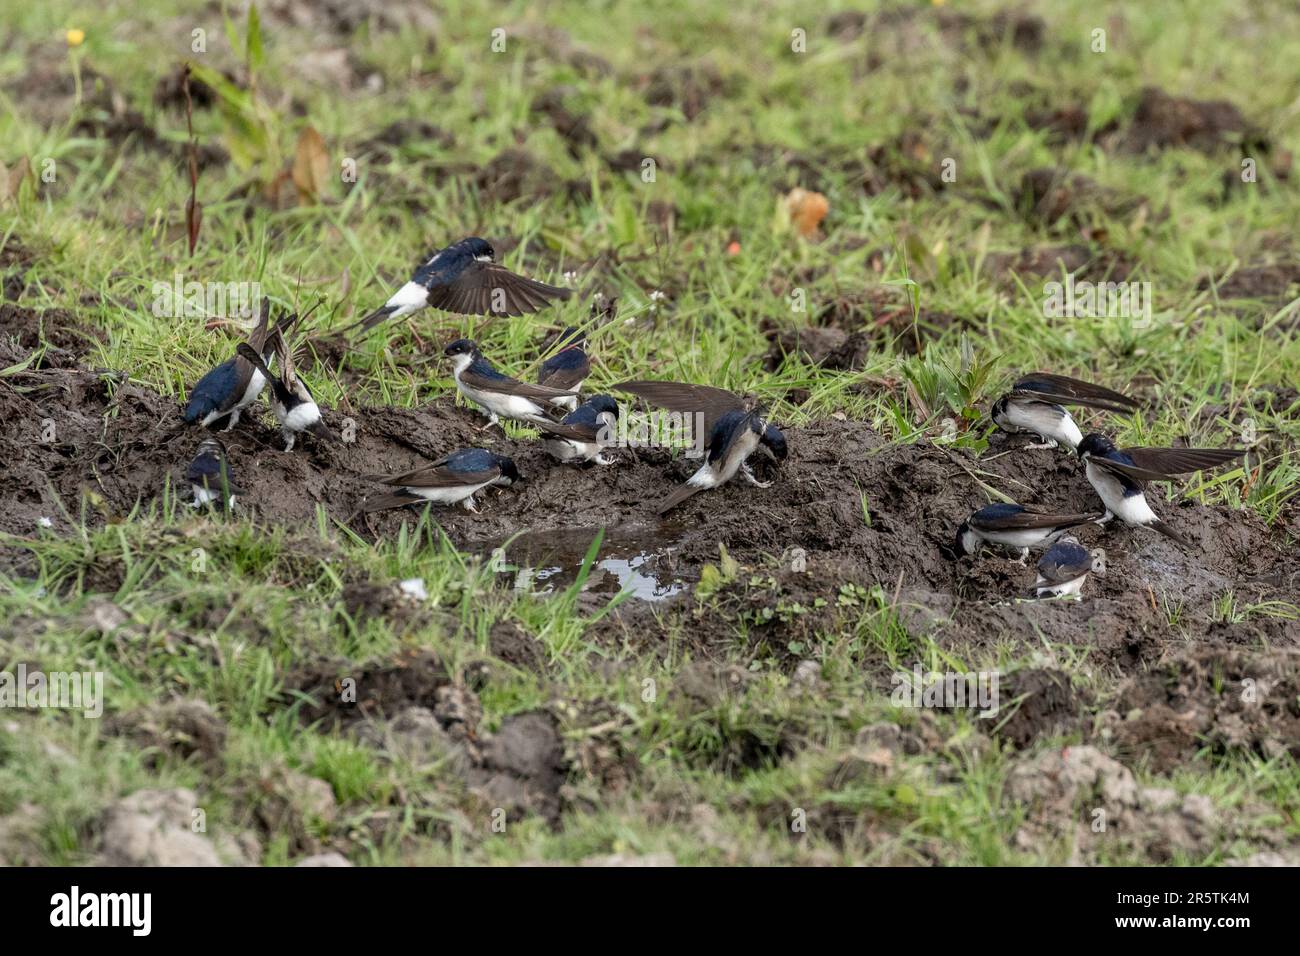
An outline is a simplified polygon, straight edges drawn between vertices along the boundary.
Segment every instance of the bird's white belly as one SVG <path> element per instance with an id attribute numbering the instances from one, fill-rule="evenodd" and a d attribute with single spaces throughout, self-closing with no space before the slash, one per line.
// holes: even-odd
<path id="1" fill-rule="evenodd" d="M 1146 501 L 1144 493 L 1125 497 L 1123 486 L 1117 478 L 1090 462 L 1086 466 L 1086 476 L 1110 512 L 1125 523 L 1135 525 L 1144 525 L 1153 523 L 1159 520 Z"/>
<path id="2" fill-rule="evenodd" d="M 751 429 L 746 429 L 743 435 L 738 438 L 723 461 L 714 482 L 714 486 L 723 484 L 735 476 L 741 467 L 759 446 L 760 436 Z"/>
<path id="3" fill-rule="evenodd" d="M 314 401 L 301 403 L 285 413 L 281 405 L 277 415 L 283 427 L 291 431 L 298 432 L 304 431 L 318 422 L 321 417 L 319 409 Z"/>
<path id="4" fill-rule="evenodd" d="M 261 371 L 254 369 L 244 393 L 235 407 L 241 408 L 252 403 L 257 399 L 266 383 L 266 379 Z"/>
<path id="5" fill-rule="evenodd" d="M 544 445 L 546 451 L 558 460 L 564 462 L 579 460 L 586 461 L 593 460 L 600 454 L 601 448 L 598 443 L 580 442 L 567 439 L 552 438 L 545 440 Z"/>
<path id="6" fill-rule="evenodd" d="M 465 398 L 501 417 L 523 419 L 543 416 L 543 410 L 537 403 L 523 396 L 484 391 L 464 385 L 458 381 L 458 386 Z"/>
<path id="7" fill-rule="evenodd" d="M 1010 425 L 1014 430 L 1031 432 L 1047 439 L 1051 439 L 1075 449 L 1082 440 L 1082 434 L 1070 415 L 1062 409 L 1056 408 L 1040 403 L 1034 403 L 1025 405 L 1015 402 L 1009 402 L 1003 416 L 1006 424 Z"/>
<path id="8" fill-rule="evenodd" d="M 460 502 L 493 483 L 490 481 L 474 485 L 457 486 L 448 488 L 433 488 L 405 487 L 405 490 L 427 501 L 440 504 L 455 504 Z"/>
<path id="9" fill-rule="evenodd" d="M 1026 548 L 1035 546 L 1043 542 L 1054 533 L 1049 529 L 1018 529 L 1014 530 L 985 531 L 981 530 L 976 532 L 987 541 L 1000 545 L 1013 548 Z"/>
<path id="10" fill-rule="evenodd" d="M 200 506 L 208 504 L 214 501 L 219 500 L 221 493 L 219 489 L 207 487 L 197 484 L 192 484 L 192 488 L 194 496 L 194 506 Z"/>
<path id="11" fill-rule="evenodd" d="M 1040 574 L 1038 578 L 1038 591 L 1040 597 L 1050 597 L 1080 594 L 1084 583 L 1087 577 L 1086 573 L 1078 577 L 1066 582 L 1043 587 L 1044 579 Z"/>

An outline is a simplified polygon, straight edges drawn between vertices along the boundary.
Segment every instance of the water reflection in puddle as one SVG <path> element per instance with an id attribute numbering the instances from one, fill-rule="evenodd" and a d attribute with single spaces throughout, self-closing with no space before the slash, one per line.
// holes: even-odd
<path id="1" fill-rule="evenodd" d="M 649 601 L 665 600 L 681 592 L 687 585 L 674 575 L 671 554 L 674 537 L 654 529 L 637 528 L 607 530 L 582 591 L 612 595 L 625 591 L 632 597 Z M 548 531 L 526 532 L 511 539 L 474 546 L 473 551 L 489 557 L 502 577 L 507 577 L 515 589 L 545 595 L 563 592 L 578 580 L 584 560 L 592 542 L 601 531 L 597 527 Z"/>

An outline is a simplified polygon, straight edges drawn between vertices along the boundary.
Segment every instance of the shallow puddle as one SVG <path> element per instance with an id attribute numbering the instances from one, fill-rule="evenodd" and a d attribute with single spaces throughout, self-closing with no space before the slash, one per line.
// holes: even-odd
<path id="1" fill-rule="evenodd" d="M 607 530 L 581 590 L 612 595 L 625 591 L 633 598 L 651 601 L 665 600 L 687 588 L 687 583 L 677 576 L 672 552 L 677 536 L 671 529 L 640 528 Z M 487 556 L 495 563 L 497 574 L 508 580 L 515 589 L 545 595 L 563 592 L 579 580 L 584 561 L 592 543 L 600 532 L 600 528 L 576 528 L 538 532 L 525 532 L 507 540 L 471 546 L 469 550 Z"/>

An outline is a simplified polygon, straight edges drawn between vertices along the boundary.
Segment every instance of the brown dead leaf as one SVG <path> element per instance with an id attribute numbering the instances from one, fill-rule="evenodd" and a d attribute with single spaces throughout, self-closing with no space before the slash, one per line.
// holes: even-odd
<path id="1" fill-rule="evenodd" d="M 796 187 L 786 196 L 786 206 L 792 223 L 799 234 L 806 238 L 813 236 L 829 211 L 829 203 L 824 194 Z"/>
<path id="2" fill-rule="evenodd" d="M 16 201 L 23 181 L 30 175 L 31 168 L 29 159 L 25 156 L 17 161 L 12 169 L 6 170 L 4 165 L 0 163 L 0 203 L 5 203 L 12 199 Z"/>
<path id="3" fill-rule="evenodd" d="M 292 179 L 298 190 L 300 200 L 303 205 L 319 201 L 325 190 L 329 173 L 329 157 L 323 138 L 312 126 L 306 126 L 297 141 L 292 172 Z"/>

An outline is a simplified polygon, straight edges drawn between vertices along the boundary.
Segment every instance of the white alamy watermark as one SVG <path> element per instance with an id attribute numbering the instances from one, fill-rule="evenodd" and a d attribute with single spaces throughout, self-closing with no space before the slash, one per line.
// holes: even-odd
<path id="1" fill-rule="evenodd" d="M 150 936 L 152 894 L 147 892 L 115 893 L 82 893 L 77 885 L 72 885 L 69 893 L 57 893 L 51 896 L 50 925 L 54 927 L 129 927 L 135 937 Z"/>
<path id="2" fill-rule="evenodd" d="M 707 438 L 704 414 L 699 412 L 653 411 L 643 414 L 635 413 L 620 405 L 617 426 L 603 425 L 598 434 L 598 441 L 602 447 L 685 449 L 685 458 L 692 459 L 703 457 Z"/>
<path id="3" fill-rule="evenodd" d="M 175 273 L 172 282 L 154 282 L 152 288 L 153 302 L 151 312 L 157 318 L 224 318 L 250 319 L 257 315 L 263 296 L 259 282 L 213 282 L 185 281 L 182 273 Z"/>
<path id="4" fill-rule="evenodd" d="M 0 671 L 0 708 L 31 709 L 44 709 L 51 708 L 81 710 L 86 718 L 99 718 L 103 712 L 103 672 L 52 672 L 48 674 L 39 670 L 28 670 L 25 664 L 18 664 L 16 672 Z"/>
<path id="5" fill-rule="evenodd" d="M 918 707 L 940 709 L 979 709 L 978 717 L 985 719 L 995 716 L 999 709 L 999 671 L 961 672 L 925 672 L 918 663 L 911 672 L 903 671 L 895 672 L 891 677 L 892 686 L 891 703 L 897 707 Z"/>
<path id="6" fill-rule="evenodd" d="M 1151 282 L 1105 282 L 1095 283 L 1087 280 L 1075 281 L 1073 274 L 1067 274 L 1065 282 L 1052 281 L 1044 284 L 1044 315 L 1049 318 L 1124 318 L 1135 320 L 1135 326 L 1143 327 L 1151 322 L 1153 307 Z"/>

